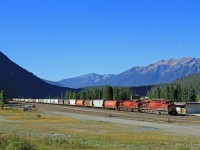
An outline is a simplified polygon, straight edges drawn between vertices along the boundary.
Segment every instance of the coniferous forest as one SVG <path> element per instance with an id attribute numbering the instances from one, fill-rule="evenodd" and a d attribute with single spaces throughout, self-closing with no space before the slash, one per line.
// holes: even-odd
<path id="1" fill-rule="evenodd" d="M 195 102 L 200 100 L 200 73 L 196 74 L 183 77 L 170 84 L 158 85 L 151 89 L 148 93 L 147 95 L 152 99 L 169 99 L 173 100 L 177 102 Z"/>
<path id="2" fill-rule="evenodd" d="M 95 87 L 85 88 L 78 91 L 73 91 L 68 90 L 67 89 L 65 93 L 62 93 L 61 98 L 68 99 L 97 99 L 118 100 L 129 100 L 131 95 L 136 95 L 138 94 L 142 96 L 146 96 L 150 98 L 151 99 L 165 99 L 172 100 L 176 102 L 196 102 L 200 100 L 200 73 L 196 74 L 183 77 L 171 83 L 158 85 L 145 86 L 137 87 L 119 87 L 107 86 L 109 85 L 102 87 Z M 141 91 L 142 89 L 142 94 L 137 91 Z"/>
<path id="3" fill-rule="evenodd" d="M 115 100 L 129 100 L 131 95 L 132 95 L 132 91 L 130 87 L 120 87 L 104 86 L 105 87 L 101 87 L 87 88 L 80 91 L 81 92 L 66 90 L 66 92 L 60 96 L 63 98 L 66 99 L 98 99 Z"/>

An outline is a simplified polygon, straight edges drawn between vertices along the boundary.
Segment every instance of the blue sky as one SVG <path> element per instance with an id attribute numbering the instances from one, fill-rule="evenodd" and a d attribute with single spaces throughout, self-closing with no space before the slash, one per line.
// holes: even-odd
<path id="1" fill-rule="evenodd" d="M 0 50 L 12 60 L 24 68 L 41 78 L 56 81 L 66 78 L 73 77 L 88 73 L 108 74 L 109 73 L 118 74 L 134 66 L 144 66 L 155 62 L 161 59 L 188 57 L 200 57 L 200 0 L 0 0 Z"/>

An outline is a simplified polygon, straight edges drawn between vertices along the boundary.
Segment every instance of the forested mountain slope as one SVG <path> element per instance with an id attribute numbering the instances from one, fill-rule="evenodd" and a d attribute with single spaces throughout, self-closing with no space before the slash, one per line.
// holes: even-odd
<path id="1" fill-rule="evenodd" d="M 33 73 L 29 72 L 16 64 L 13 62 L 6 56 L 1 52 L 0 53 L 0 89 L 3 89 L 4 93 L 5 93 L 7 98 L 19 97 L 30 98 L 43 98 L 48 96 L 55 97 L 60 96 L 63 91 L 64 93 L 67 89 L 71 90 L 68 88 L 64 88 L 51 85 L 45 82 L 39 78 L 34 75 Z"/>
<path id="2" fill-rule="evenodd" d="M 158 85 L 151 89 L 149 96 L 152 98 L 158 98 L 171 99 L 175 101 L 182 102 L 200 101 L 200 73 L 198 73 L 196 74 L 190 75 L 182 77 L 171 83 L 170 84 Z"/>

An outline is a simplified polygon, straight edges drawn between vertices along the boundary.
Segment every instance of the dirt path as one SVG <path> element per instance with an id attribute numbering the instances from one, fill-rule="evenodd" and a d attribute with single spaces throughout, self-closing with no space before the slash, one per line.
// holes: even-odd
<path id="1" fill-rule="evenodd" d="M 199 136 L 200 138 L 200 126 L 191 125 L 189 126 L 183 125 L 165 124 L 149 122 L 132 120 L 124 119 L 113 117 L 108 117 L 96 116 L 85 114 L 79 114 L 67 112 L 51 111 L 47 110 L 49 111 L 44 112 L 47 114 L 65 116 L 75 118 L 83 120 L 100 121 L 100 122 L 111 123 L 121 125 L 132 125 L 139 126 L 139 128 L 145 128 L 150 129 L 163 131 L 164 133 L 175 134 L 190 136 Z"/>

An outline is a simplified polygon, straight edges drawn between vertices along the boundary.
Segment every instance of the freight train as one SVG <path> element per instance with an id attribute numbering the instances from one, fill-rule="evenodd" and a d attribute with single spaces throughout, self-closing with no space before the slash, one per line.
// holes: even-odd
<path id="1" fill-rule="evenodd" d="M 172 100 L 147 100 L 149 99 L 141 100 L 105 100 L 101 99 L 93 100 L 85 100 L 71 99 L 67 100 L 59 99 L 18 99 L 16 98 L 12 100 L 16 101 L 30 103 L 40 103 L 49 104 L 64 105 L 68 106 L 85 107 L 95 108 L 104 109 L 109 109 L 121 111 L 129 111 L 141 113 L 149 113 L 158 114 L 173 115 L 177 115 L 177 113 L 176 106 Z"/>

